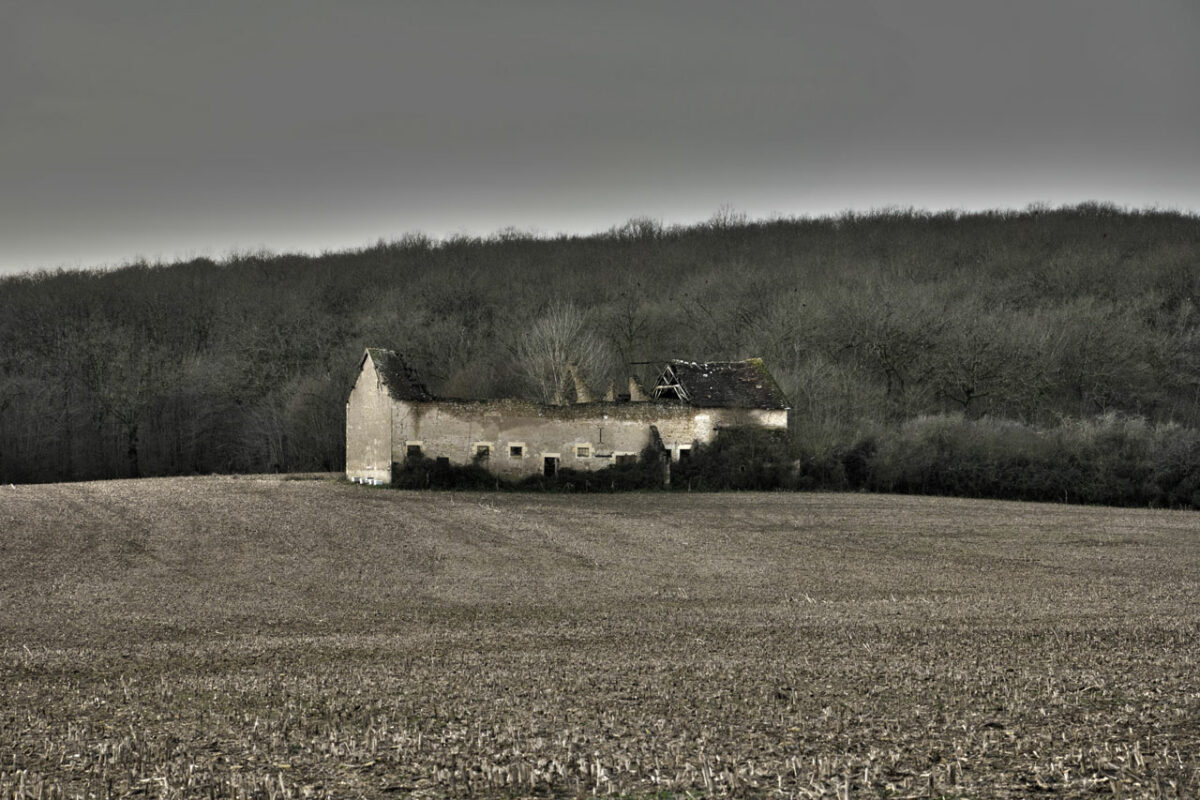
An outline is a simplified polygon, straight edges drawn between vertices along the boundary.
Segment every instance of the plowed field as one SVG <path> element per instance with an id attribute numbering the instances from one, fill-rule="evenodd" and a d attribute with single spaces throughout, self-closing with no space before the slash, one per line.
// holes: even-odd
<path id="1" fill-rule="evenodd" d="M 322 480 L 184 478 L 0 488 L 0 797 L 569 797 L 598 794 L 631 797 L 1196 797 L 1200 790 L 1200 516 L 1195 513 L 844 494 L 631 494 L 598 496 L 408 493 Z"/>

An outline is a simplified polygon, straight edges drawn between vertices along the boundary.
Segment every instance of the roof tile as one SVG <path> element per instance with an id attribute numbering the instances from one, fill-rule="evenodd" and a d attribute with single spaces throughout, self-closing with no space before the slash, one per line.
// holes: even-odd
<path id="1" fill-rule="evenodd" d="M 759 357 L 735 362 L 709 362 L 701 363 L 677 360 L 670 361 L 669 366 L 679 384 L 683 389 L 690 405 L 701 407 L 713 407 L 783 409 L 790 408 L 787 398 Z"/>

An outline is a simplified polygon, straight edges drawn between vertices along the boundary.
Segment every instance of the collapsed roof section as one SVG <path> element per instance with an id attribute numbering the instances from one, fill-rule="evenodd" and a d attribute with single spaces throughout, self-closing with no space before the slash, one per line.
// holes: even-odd
<path id="1" fill-rule="evenodd" d="M 785 395 L 759 358 L 753 358 L 742 361 L 702 363 L 674 360 L 667 363 L 648 397 L 631 383 L 631 394 L 626 401 L 653 400 L 677 401 L 694 407 L 713 408 L 786 409 L 790 407 Z M 392 398 L 405 401 L 430 401 L 439 399 L 429 392 L 416 373 L 397 352 L 382 348 L 367 348 L 364 358 L 371 358 L 383 384 Z M 578 393 L 579 402 L 590 402 L 591 394 L 585 391 Z M 571 372 L 579 386 L 578 376 Z"/>
<path id="2" fill-rule="evenodd" d="M 790 407 L 785 395 L 759 357 L 742 361 L 730 362 L 706 362 L 702 363 L 674 360 L 666 365 L 652 392 L 652 398 L 678 400 L 695 407 L 729 408 L 785 409 Z"/>

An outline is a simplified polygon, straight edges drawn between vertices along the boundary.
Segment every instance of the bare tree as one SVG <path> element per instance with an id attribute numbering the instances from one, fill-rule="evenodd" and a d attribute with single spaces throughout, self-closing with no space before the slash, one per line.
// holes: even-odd
<path id="1" fill-rule="evenodd" d="M 1050 333 L 1036 316 L 1023 311 L 1002 306 L 989 309 L 983 301 L 973 299 L 955 307 L 948 317 L 931 356 L 932 370 L 929 378 L 936 396 L 969 417 L 998 412 L 1024 416 L 1049 389 L 1050 378 L 1046 365 L 1050 345 Z"/>
<path id="2" fill-rule="evenodd" d="M 625 364 L 644 359 L 648 342 L 656 340 L 659 336 L 655 315 L 655 308 L 640 281 L 631 277 L 624 280 L 624 284 L 609 305 L 605 314 L 605 329 L 621 363 Z"/>
<path id="3" fill-rule="evenodd" d="M 516 366 L 534 396 L 543 403 L 561 404 L 566 402 L 574 389 L 572 370 L 585 382 L 594 384 L 608 377 L 612 370 L 613 362 L 611 352 L 584 312 L 570 302 L 554 301 L 518 341 L 515 348 Z"/>
<path id="4" fill-rule="evenodd" d="M 177 366 L 168 351 L 152 342 L 140 340 L 135 330 L 100 322 L 90 326 L 83 346 L 82 378 L 90 393 L 97 425 L 115 424 L 124 440 L 127 476 L 141 477 L 140 433 L 151 407 L 173 383 L 177 375 Z"/>
<path id="5" fill-rule="evenodd" d="M 922 406 L 927 381 L 933 368 L 932 356 L 946 325 L 946 305 L 944 299 L 929 295 L 927 287 L 912 285 L 873 285 L 844 288 L 840 304 L 842 345 L 844 351 L 853 355 L 856 361 L 876 374 L 882 380 L 892 417 L 903 418 Z"/>

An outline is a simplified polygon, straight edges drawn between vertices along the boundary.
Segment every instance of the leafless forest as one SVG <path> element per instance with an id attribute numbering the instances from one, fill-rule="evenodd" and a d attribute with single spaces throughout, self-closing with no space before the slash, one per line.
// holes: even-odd
<path id="1" fill-rule="evenodd" d="M 554 495 L 395 492 L 332 481 L 243 478 L 165 478 L 0 488 L 0 798 L 117 797 L 725 797 L 1195 797 L 1200 788 L 1200 550 L 1193 513 L 841 493 Z"/>
<path id="2" fill-rule="evenodd" d="M 356 251 L 314 257 L 244 253 L 227 259 L 14 277 L 0 281 L 0 482 L 19 482 L 215 472 L 338 470 L 343 457 L 343 404 L 364 345 L 393 347 L 404 353 L 436 391 L 451 396 L 536 396 L 547 350 L 556 335 L 584 345 L 589 377 L 600 389 L 630 362 L 676 357 L 715 360 L 762 356 L 794 401 L 794 444 L 818 486 L 941 491 L 928 480 L 929 465 L 910 465 L 891 456 L 969 438 L 965 462 L 1014 440 L 1031 442 L 1004 464 L 1090 462 L 1123 487 L 1092 499 L 1188 506 L 1200 498 L 1200 476 L 1186 471 L 1200 459 L 1200 316 L 1200 221 L 1193 215 L 1089 206 L 969 215 L 890 212 L 825 219 L 750 222 L 726 212 L 697 227 L 668 228 L 644 218 L 592 237 L 536 237 L 516 231 L 435 242 L 415 235 Z M 1146 481 L 1170 486 L 1141 496 Z"/>

